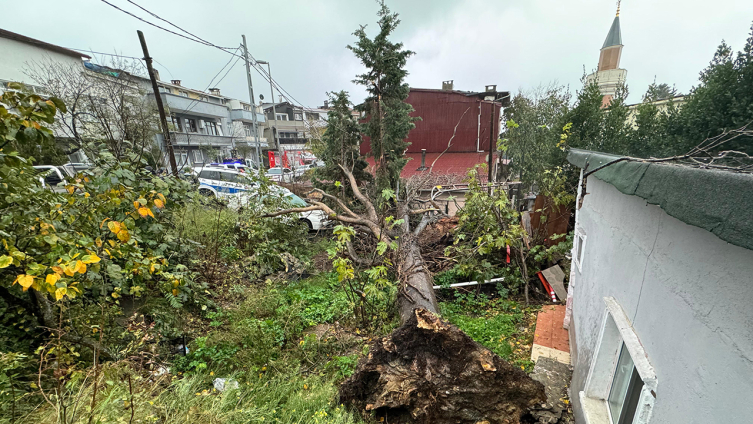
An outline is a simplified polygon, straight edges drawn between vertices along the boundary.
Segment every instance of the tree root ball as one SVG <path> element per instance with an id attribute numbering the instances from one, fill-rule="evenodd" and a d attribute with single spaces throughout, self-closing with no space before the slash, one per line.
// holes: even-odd
<path id="1" fill-rule="evenodd" d="M 546 401 L 544 386 L 473 340 L 456 327 L 442 320 L 427 310 L 416 309 L 412 317 L 390 335 L 373 343 L 368 356 L 360 361 L 356 372 L 340 386 L 340 402 L 368 414 L 374 413 L 386 423 L 485 424 L 518 423 L 531 407 Z"/>

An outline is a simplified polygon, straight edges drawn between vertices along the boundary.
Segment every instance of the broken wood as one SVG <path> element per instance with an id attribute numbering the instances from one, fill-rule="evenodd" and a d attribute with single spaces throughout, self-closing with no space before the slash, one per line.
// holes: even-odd
<path id="1" fill-rule="evenodd" d="M 544 386 L 533 380 L 522 370 L 510 364 L 466 335 L 456 327 L 440 319 L 434 314 L 424 309 L 415 309 L 405 323 L 390 335 L 372 344 L 368 357 L 361 361 L 356 371 L 340 388 L 340 402 L 368 413 L 372 413 L 390 423 L 474 424 L 484 422 L 491 424 L 517 424 L 530 408 L 546 401 Z"/>

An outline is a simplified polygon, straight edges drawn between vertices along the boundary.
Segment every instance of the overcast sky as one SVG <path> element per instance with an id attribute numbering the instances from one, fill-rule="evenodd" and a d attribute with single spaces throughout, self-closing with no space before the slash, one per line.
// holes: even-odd
<path id="1" fill-rule="evenodd" d="M 442 80 L 454 80 L 456 90 L 481 90 L 486 84 L 496 84 L 499 90 L 524 90 L 555 81 L 577 90 L 584 70 L 591 72 L 597 65 L 599 51 L 614 17 L 617 3 L 610 0 L 388 0 L 388 4 L 403 20 L 393 37 L 417 53 L 408 62 L 409 82 L 413 87 L 440 88 Z M 355 102 L 363 99 L 363 91 L 350 82 L 361 69 L 360 64 L 346 47 L 354 41 L 353 31 L 365 23 L 370 34 L 375 33 L 377 5 L 374 0 L 293 0 L 277 1 L 237 0 L 133 0 L 154 13 L 215 44 L 234 47 L 240 44 L 242 34 L 246 34 L 253 57 L 271 62 L 273 77 L 304 106 L 320 106 L 328 91 L 349 90 Z M 743 47 L 753 21 L 753 0 L 624 0 L 620 15 L 624 48 L 620 67 L 628 69 L 629 101 L 637 102 L 653 80 L 675 84 L 683 94 L 697 83 L 699 72 L 707 65 L 723 38 L 736 52 Z M 218 50 L 203 46 L 151 27 L 97 0 L 3 0 L 0 28 L 66 47 L 137 56 L 141 55 L 136 29 L 143 31 L 163 80 L 180 79 L 185 86 L 203 89 L 231 57 Z M 240 61 L 218 85 L 224 94 L 246 100 L 248 96 L 243 65 Z M 151 21 L 165 25 L 124 0 L 107 0 Z M 269 98 L 269 87 L 259 75 L 254 73 L 255 92 Z"/>

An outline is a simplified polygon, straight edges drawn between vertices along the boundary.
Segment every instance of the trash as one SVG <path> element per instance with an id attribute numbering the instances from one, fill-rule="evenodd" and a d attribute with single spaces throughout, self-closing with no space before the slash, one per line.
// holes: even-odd
<path id="1" fill-rule="evenodd" d="M 564 281 L 565 275 L 559 265 L 555 265 L 542 271 L 543 276 L 554 290 L 557 296 L 561 300 L 566 299 L 567 293 L 564 287 Z"/>
<path id="2" fill-rule="evenodd" d="M 213 381 L 213 386 L 217 391 L 222 392 L 226 389 L 232 390 L 239 388 L 239 384 L 236 380 L 232 379 L 220 378 L 215 378 Z"/>

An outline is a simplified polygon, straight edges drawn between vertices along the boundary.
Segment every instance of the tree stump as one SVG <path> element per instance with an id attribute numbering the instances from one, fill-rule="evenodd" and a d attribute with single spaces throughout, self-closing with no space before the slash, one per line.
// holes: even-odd
<path id="1" fill-rule="evenodd" d="M 390 335 L 373 343 L 368 357 L 361 360 L 354 375 L 343 383 L 339 390 L 341 403 L 357 408 L 367 414 L 373 412 L 387 423 L 479 424 L 517 424 L 531 407 L 546 401 L 544 386 L 533 380 L 522 370 L 513 366 L 466 335 L 456 327 L 444 321 L 425 309 L 415 309 L 412 317 Z"/>

